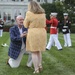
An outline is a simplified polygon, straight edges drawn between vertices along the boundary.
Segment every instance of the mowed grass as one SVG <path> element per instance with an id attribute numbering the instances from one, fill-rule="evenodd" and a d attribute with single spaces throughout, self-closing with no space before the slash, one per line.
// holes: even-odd
<path id="1" fill-rule="evenodd" d="M 63 47 L 63 50 L 62 51 L 58 51 L 56 47 L 52 47 L 50 51 L 47 51 L 43 52 L 43 71 L 39 74 L 35 74 L 38 75 L 75 75 L 75 34 L 71 34 L 72 44 L 73 46 L 69 48 L 67 47 Z M 18 68 L 13 69 L 9 67 L 6 63 L 6 62 L 8 58 L 8 48 L 10 47 L 1 47 L 2 42 L 3 43 L 7 43 L 9 46 L 10 42 L 9 33 L 5 32 L 3 33 L 3 37 L 0 37 L 0 75 L 35 75 L 33 73 L 33 69 L 29 68 L 26 67 L 26 63 L 28 58 L 28 55 L 24 55 L 20 65 Z M 62 46 L 63 46 L 64 42 L 63 39 L 63 35 L 61 34 L 59 34 L 59 39 Z M 49 34 L 47 35 L 48 37 L 49 40 Z"/>

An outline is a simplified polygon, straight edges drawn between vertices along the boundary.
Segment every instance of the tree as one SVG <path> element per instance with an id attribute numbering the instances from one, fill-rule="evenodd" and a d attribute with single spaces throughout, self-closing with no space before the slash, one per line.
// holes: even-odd
<path id="1" fill-rule="evenodd" d="M 41 5 L 45 10 L 46 15 L 47 19 L 50 19 L 50 16 L 49 16 L 51 12 L 57 12 L 58 13 L 58 17 L 57 15 L 58 19 L 62 20 L 63 14 L 63 5 L 59 2 L 55 2 L 51 4 L 49 3 L 41 4 Z"/>
<path id="2" fill-rule="evenodd" d="M 63 3 L 59 1 L 55 1 L 57 2 L 54 2 L 57 10 L 58 15 L 58 19 L 61 20 L 63 19 Z"/>
<path id="3" fill-rule="evenodd" d="M 65 0 L 64 3 L 68 5 L 68 4 L 72 6 L 75 6 L 75 0 Z"/>
<path id="4" fill-rule="evenodd" d="M 45 3 L 40 5 L 44 8 L 46 15 L 47 19 L 50 19 L 50 13 L 53 12 L 57 12 L 57 10 L 55 4 Z"/>
<path id="5" fill-rule="evenodd" d="M 75 19 L 74 15 L 75 17 L 75 1 L 73 0 L 66 0 L 62 3 L 64 4 L 64 9 L 65 7 L 64 11 L 69 13 L 70 19 L 71 17 L 71 19 L 73 23 Z"/>

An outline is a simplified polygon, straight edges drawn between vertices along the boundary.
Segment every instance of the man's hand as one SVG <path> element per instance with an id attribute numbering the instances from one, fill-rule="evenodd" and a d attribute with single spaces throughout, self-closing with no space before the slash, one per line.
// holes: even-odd
<path id="1" fill-rule="evenodd" d="M 19 36 L 22 38 L 26 36 L 27 34 L 26 30 L 25 32 L 24 32 Z"/>

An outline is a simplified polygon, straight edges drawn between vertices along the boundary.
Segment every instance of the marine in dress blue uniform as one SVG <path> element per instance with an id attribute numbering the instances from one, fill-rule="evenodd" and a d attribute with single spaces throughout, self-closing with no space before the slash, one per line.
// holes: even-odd
<path id="1" fill-rule="evenodd" d="M 64 47 L 68 47 L 66 46 L 71 47 L 72 45 L 70 35 L 71 22 L 68 18 L 68 13 L 63 13 L 64 19 L 62 23 L 62 31 L 64 38 Z"/>

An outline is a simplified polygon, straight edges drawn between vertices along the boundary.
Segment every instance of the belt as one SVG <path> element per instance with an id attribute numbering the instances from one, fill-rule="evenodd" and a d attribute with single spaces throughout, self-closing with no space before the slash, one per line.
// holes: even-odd
<path id="1" fill-rule="evenodd" d="M 52 26 L 49 28 L 55 28 L 56 29 L 58 27 L 52 27 Z"/>

